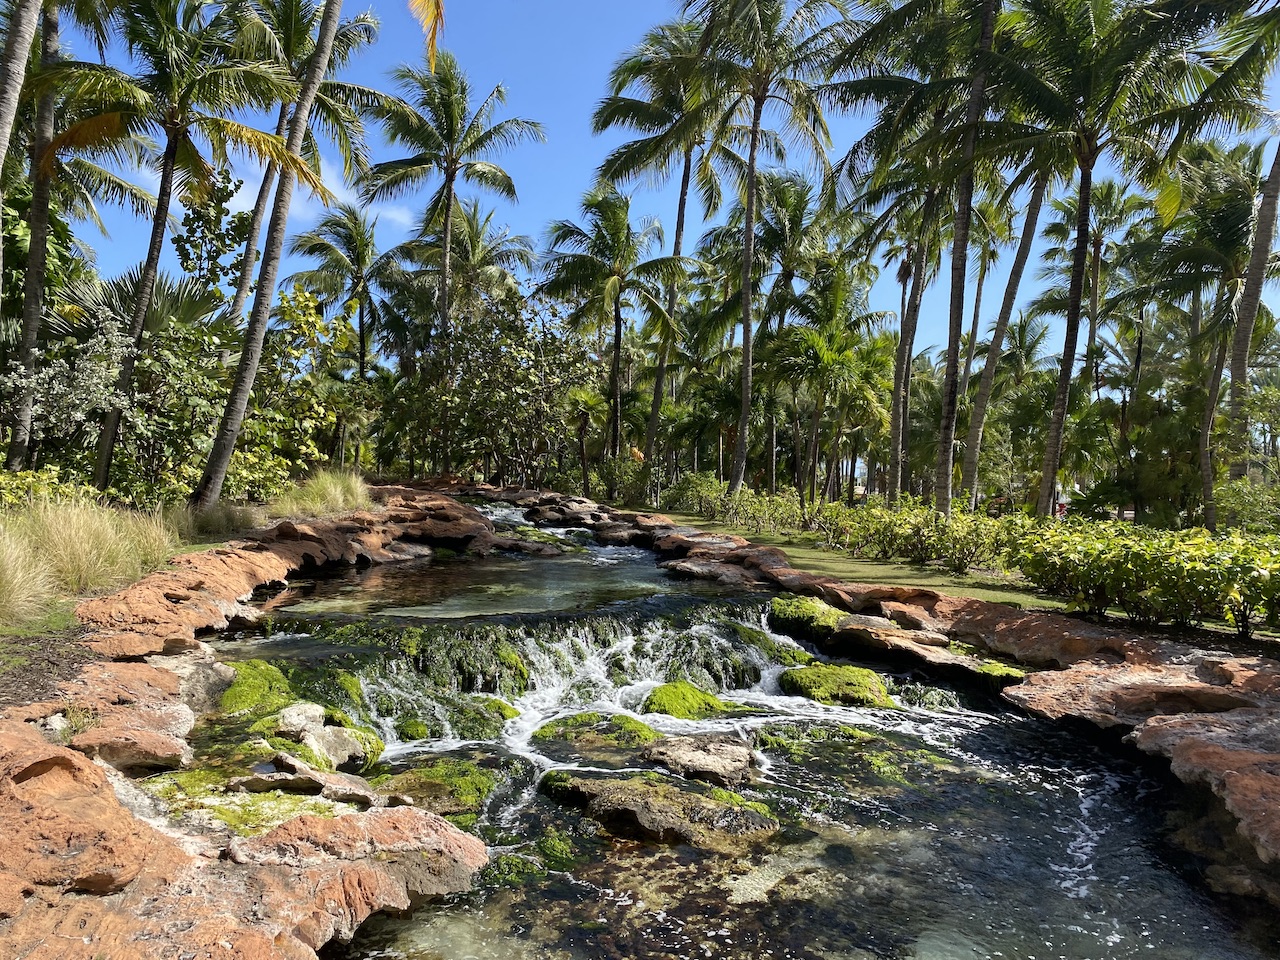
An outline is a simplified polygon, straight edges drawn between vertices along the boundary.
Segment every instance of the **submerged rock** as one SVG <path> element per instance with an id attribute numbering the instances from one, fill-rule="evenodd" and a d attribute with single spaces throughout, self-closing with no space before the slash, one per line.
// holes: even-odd
<path id="1" fill-rule="evenodd" d="M 730 791 L 712 790 L 708 795 L 653 774 L 622 779 L 573 775 L 563 772 L 551 772 L 543 778 L 539 789 L 553 798 L 582 810 L 616 836 L 674 844 L 684 843 L 721 853 L 733 853 L 765 840 L 779 829 L 779 823 L 763 805 L 750 803 Z"/>
<path id="2" fill-rule="evenodd" d="M 717 735 L 701 735 L 684 737 L 669 737 L 648 745 L 642 753 L 644 759 L 660 764 L 680 776 L 703 780 L 723 786 L 735 786 L 750 777 L 755 757 L 749 746 L 736 738 Z"/>

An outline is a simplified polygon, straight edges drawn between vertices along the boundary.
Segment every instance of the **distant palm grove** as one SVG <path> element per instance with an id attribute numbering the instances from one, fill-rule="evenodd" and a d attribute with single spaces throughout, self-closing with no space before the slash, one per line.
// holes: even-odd
<path id="1" fill-rule="evenodd" d="M 693 478 L 813 502 L 922 499 L 940 511 L 1112 514 L 1165 527 L 1228 526 L 1249 512 L 1280 520 L 1280 330 L 1262 295 L 1280 265 L 1273 256 L 1280 172 L 1268 87 L 1280 52 L 1280 9 L 1240 0 L 690 0 L 642 37 L 623 37 L 591 122 L 628 139 L 599 162 L 598 179 L 537 239 L 510 233 L 502 209 L 539 185 L 512 182 L 503 153 L 545 137 L 538 119 L 513 116 L 504 89 L 472 86 L 465 64 L 436 44 L 444 12 L 435 0 L 410 2 L 425 27 L 423 58 L 389 70 L 384 90 L 347 82 L 344 69 L 378 43 L 378 18 L 310 0 L 106 0 L 100 3 L 6 0 L 0 104 L 0 437 L 11 488 L 92 487 L 131 504 L 268 499 L 298 476 L 327 465 L 398 479 L 450 476 L 546 486 L 643 505 Z M 101 277 L 92 252 L 102 205 L 122 205 L 136 217 L 140 264 L 122 277 Z M 380 249 L 372 205 L 390 198 L 412 205 L 421 220 L 404 243 Z M 646 186 L 679 184 L 675 222 L 646 216 Z M 327 206 L 317 223 L 290 223 L 290 200 L 309 189 Z M 927 295 L 945 314 L 945 343 L 919 343 Z M 896 311 L 873 311 L 868 292 L 883 272 L 901 290 Z M 834 142 L 826 121 L 839 113 L 861 119 L 857 142 Z M 230 153 L 255 159 L 252 183 L 232 176 Z M 83 61 L 71 54 L 70 32 L 98 48 Z M 252 210 L 231 213 L 239 191 L 257 196 Z M 161 268 L 168 249 L 182 267 L 176 276 Z"/>

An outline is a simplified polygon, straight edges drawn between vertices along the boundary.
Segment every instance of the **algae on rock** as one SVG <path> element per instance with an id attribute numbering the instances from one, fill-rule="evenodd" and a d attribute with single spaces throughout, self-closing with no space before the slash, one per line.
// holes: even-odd
<path id="1" fill-rule="evenodd" d="M 898 708 L 890 697 L 883 681 L 873 670 L 848 665 L 818 664 L 784 671 L 779 678 L 779 686 L 789 695 L 806 697 L 817 702 L 832 705 L 838 704 L 885 708 Z"/>
<path id="2" fill-rule="evenodd" d="M 696 720 L 733 709 L 733 706 L 706 692 L 686 681 L 682 680 L 663 684 L 653 690 L 646 699 L 641 709 L 642 713 L 662 713 L 679 719 Z"/>

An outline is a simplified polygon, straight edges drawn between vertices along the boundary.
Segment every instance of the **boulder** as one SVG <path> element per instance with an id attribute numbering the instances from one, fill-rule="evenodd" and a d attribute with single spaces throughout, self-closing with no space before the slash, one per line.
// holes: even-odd
<path id="1" fill-rule="evenodd" d="M 706 781 L 727 787 L 735 786 L 750 777 L 755 757 L 749 746 L 736 738 L 716 735 L 701 735 L 682 737 L 669 737 L 648 745 L 642 752 L 642 758 L 663 766 L 681 776 Z"/>
<path id="2" fill-rule="evenodd" d="M 364 779 L 346 774 L 321 771 L 288 754 L 278 753 L 271 760 L 276 772 L 254 774 L 245 777 L 235 778 L 228 782 L 227 789 L 233 791 L 259 793 L 279 791 L 315 796 L 364 808 L 406 805 L 411 802 L 406 797 L 384 795 L 373 790 Z"/>
<path id="3" fill-rule="evenodd" d="M 540 789 L 555 799 L 580 809 L 615 835 L 670 844 L 688 844 L 721 853 L 738 853 L 769 838 L 779 829 L 779 822 L 765 811 L 726 791 L 704 795 L 655 776 L 619 778 L 575 776 L 553 771 L 543 778 Z"/>

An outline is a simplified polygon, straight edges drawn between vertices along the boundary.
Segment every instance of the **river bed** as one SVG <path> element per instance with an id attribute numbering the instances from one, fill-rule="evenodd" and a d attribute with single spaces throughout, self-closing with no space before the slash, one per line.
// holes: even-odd
<path id="1" fill-rule="evenodd" d="M 767 595 L 734 595 L 719 586 L 669 580 L 646 551 L 596 547 L 570 531 L 558 532 L 581 551 L 551 560 L 504 556 L 408 563 L 296 584 L 268 603 L 280 626 L 228 637 L 218 645 L 223 656 L 320 661 L 339 653 L 309 633 L 308 621 L 372 622 L 391 632 L 422 623 L 440 643 L 455 635 L 516 649 L 528 677 L 523 689 L 497 693 L 515 715 L 486 737 L 469 736 L 450 721 L 448 697 L 434 698 L 411 665 L 343 656 L 343 669 L 356 671 L 388 747 L 383 759 L 396 771 L 448 759 L 474 764 L 497 785 L 469 826 L 489 843 L 494 864 L 472 893 L 398 917 L 373 917 L 351 944 L 326 947 L 329 960 L 463 960 L 641 958 L 735 958 L 1101 960 L 1136 957 L 1187 960 L 1280 958 L 1279 924 L 1211 895 L 1197 877 L 1197 865 L 1168 842 L 1169 818 L 1180 814 L 1181 788 L 1155 768 L 1003 707 L 992 693 L 953 690 L 907 677 L 888 678 L 898 709 L 830 706 L 783 694 L 777 680 L 799 646 L 767 626 Z M 537 791 L 548 770 L 592 777 L 654 776 L 635 748 L 537 736 L 546 724 L 583 713 L 634 718 L 667 735 L 716 733 L 737 738 L 756 750 L 753 780 L 734 788 L 742 803 L 760 804 L 781 826 L 768 840 L 727 852 L 613 836 L 584 814 Z M 678 677 L 715 692 L 731 709 L 699 721 L 639 711 L 657 685 Z M 407 704 L 433 727 L 429 739 L 405 738 L 399 716 Z"/>

